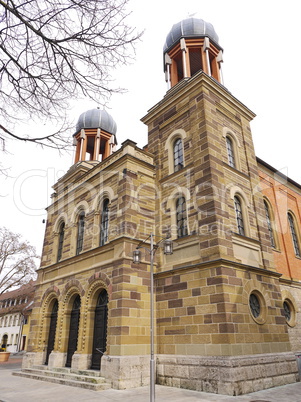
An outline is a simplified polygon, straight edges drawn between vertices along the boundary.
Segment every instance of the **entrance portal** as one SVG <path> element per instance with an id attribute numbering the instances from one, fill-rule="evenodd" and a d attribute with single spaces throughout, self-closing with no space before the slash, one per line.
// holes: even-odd
<path id="1" fill-rule="evenodd" d="M 102 290 L 98 297 L 97 305 L 95 310 L 94 331 L 91 369 L 100 370 L 101 358 L 106 349 L 107 324 L 107 310 L 108 296 L 106 290 Z"/>
<path id="2" fill-rule="evenodd" d="M 81 301 L 79 296 L 78 294 L 73 303 L 70 320 L 69 337 L 67 355 L 66 363 L 65 367 L 71 367 L 72 356 L 77 349 L 78 335 L 80 312 Z"/>
<path id="3" fill-rule="evenodd" d="M 45 364 L 46 365 L 48 365 L 49 357 L 50 354 L 54 348 L 55 337 L 57 321 L 58 309 L 58 301 L 56 300 L 53 306 L 50 321 L 49 331 L 47 349 Z M 25 344 L 24 337 L 23 338 L 23 342 L 22 351 Z"/>

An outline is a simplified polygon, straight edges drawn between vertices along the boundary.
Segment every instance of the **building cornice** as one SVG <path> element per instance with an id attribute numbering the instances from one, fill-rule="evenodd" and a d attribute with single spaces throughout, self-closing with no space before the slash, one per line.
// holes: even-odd
<path id="1" fill-rule="evenodd" d="M 279 278 L 283 275 L 280 273 L 262 268 L 257 267 L 248 265 L 233 261 L 225 260 L 227 259 L 219 259 L 188 265 L 179 266 L 169 270 L 155 273 L 155 277 L 159 278 L 166 276 L 170 276 L 170 274 L 188 271 L 190 271 L 193 269 L 197 269 L 216 268 L 221 266 L 229 268 L 240 269 L 246 271 L 250 271 L 259 274 L 267 276 L 271 276 Z"/>
<path id="2" fill-rule="evenodd" d="M 224 86 L 202 71 L 200 71 L 190 78 L 181 80 L 178 84 L 171 88 L 166 94 L 163 99 L 150 109 L 147 114 L 141 120 L 143 123 L 148 124 L 155 119 L 157 115 L 159 115 L 164 108 L 169 108 L 176 104 L 177 105 L 181 104 L 181 99 L 189 95 L 193 90 L 202 86 L 222 98 L 228 103 L 232 103 L 235 108 L 238 109 L 250 122 L 255 116 L 255 114 L 229 92 Z"/>
<path id="3" fill-rule="evenodd" d="M 256 157 L 256 159 L 260 169 L 260 165 L 261 166 L 270 172 L 274 175 L 274 179 L 277 177 L 280 182 L 285 185 L 289 184 L 288 183 L 295 187 L 299 190 L 301 190 L 301 185 L 297 182 L 291 179 L 287 176 L 258 157 Z"/>

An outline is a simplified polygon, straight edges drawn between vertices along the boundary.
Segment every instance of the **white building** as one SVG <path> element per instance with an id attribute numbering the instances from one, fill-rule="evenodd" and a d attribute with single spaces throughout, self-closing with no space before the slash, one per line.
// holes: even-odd
<path id="1" fill-rule="evenodd" d="M 28 284 L 24 285 L 18 289 L 5 293 L 0 296 L 0 347 L 5 350 L 14 353 L 18 351 L 26 349 L 27 334 L 22 332 L 24 327 L 27 323 L 33 301 L 34 287 L 35 282 L 31 280 Z"/>

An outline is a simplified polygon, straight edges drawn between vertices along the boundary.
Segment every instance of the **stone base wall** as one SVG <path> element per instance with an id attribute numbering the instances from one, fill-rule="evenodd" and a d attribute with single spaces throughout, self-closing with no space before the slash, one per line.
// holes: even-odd
<path id="1" fill-rule="evenodd" d="M 32 368 L 33 366 L 42 365 L 44 364 L 45 360 L 45 353 L 41 352 L 28 352 L 23 356 L 22 363 L 22 369 L 28 368 Z"/>
<path id="2" fill-rule="evenodd" d="M 244 394 L 299 381 L 298 369 L 295 355 L 292 353 L 274 353 L 273 354 L 247 355 L 235 357 L 230 356 L 196 357 L 164 355 L 157 355 L 157 384 L 194 390 L 234 396 Z"/>
<path id="3" fill-rule="evenodd" d="M 67 355 L 67 353 L 56 352 L 52 351 L 49 356 L 49 360 L 48 365 L 49 368 L 58 367 L 65 367 Z M 72 361 L 73 363 L 73 360 Z"/>
<path id="4" fill-rule="evenodd" d="M 90 354 L 84 354 L 74 353 L 72 360 L 71 368 L 73 369 L 80 370 L 86 370 L 90 368 L 91 366 L 92 355 Z"/>
<path id="5" fill-rule="evenodd" d="M 150 356 L 112 356 L 108 357 L 104 356 L 101 362 L 101 374 L 106 380 L 106 381 L 111 383 L 111 387 L 115 389 L 125 389 L 132 388 L 149 385 L 150 379 Z"/>
<path id="6" fill-rule="evenodd" d="M 100 376 L 104 377 L 113 389 L 126 389 L 149 385 L 150 381 L 150 356 L 146 355 L 126 356 L 112 356 L 104 355 L 101 360 L 101 365 Z M 44 365 L 45 359 L 45 353 L 39 352 L 28 352 L 23 356 L 22 369 L 32 368 L 36 366 Z M 91 365 L 91 354 L 78 354 L 76 353 L 73 355 L 71 368 L 75 370 L 88 370 Z M 48 367 L 50 369 L 54 368 L 65 367 L 66 357 L 66 353 L 54 352 L 50 353 Z"/>
<path id="7" fill-rule="evenodd" d="M 289 338 L 291 346 L 291 350 L 294 352 L 301 352 L 301 312 L 299 308 L 301 301 L 301 289 L 300 285 L 296 286 L 297 285 L 285 285 L 281 284 L 281 288 L 282 302 L 289 302 L 291 310 L 291 318 L 288 324 L 288 330 Z"/>

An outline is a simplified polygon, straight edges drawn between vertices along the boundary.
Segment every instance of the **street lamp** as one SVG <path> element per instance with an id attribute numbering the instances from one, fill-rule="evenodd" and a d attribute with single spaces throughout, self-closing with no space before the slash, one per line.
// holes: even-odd
<path id="1" fill-rule="evenodd" d="M 133 261 L 135 264 L 139 264 L 141 261 L 141 254 L 140 250 L 136 249 L 135 251 L 134 249 L 133 256 Z"/>
<path id="2" fill-rule="evenodd" d="M 151 285 L 150 294 L 150 339 L 151 337 L 150 346 L 150 402 L 155 402 L 155 373 L 154 350 L 154 277 L 153 273 L 154 257 L 155 253 L 158 248 L 160 243 L 164 243 L 163 244 L 164 255 L 169 255 L 173 254 L 173 245 L 172 240 L 167 237 L 162 239 L 156 244 L 154 244 L 154 237 L 160 237 L 153 234 L 151 234 L 148 238 L 142 242 L 140 242 L 136 248 L 133 253 L 133 262 L 138 264 L 141 260 L 141 253 L 139 248 L 143 248 L 147 250 L 150 254 L 150 281 Z M 150 248 L 145 247 L 143 246 L 148 239 L 150 239 Z"/>

